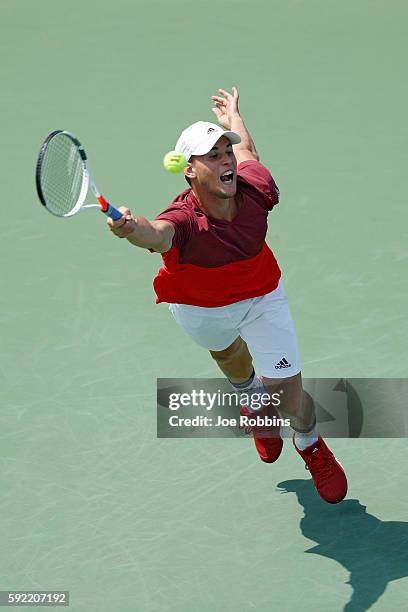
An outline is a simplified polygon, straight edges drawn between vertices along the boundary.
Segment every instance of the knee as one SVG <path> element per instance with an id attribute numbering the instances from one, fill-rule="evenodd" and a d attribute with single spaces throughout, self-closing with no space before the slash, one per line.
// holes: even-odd
<path id="1" fill-rule="evenodd" d="M 302 409 L 302 400 L 303 394 L 301 373 L 300 373 L 291 377 L 275 379 L 265 377 L 261 377 L 262 382 L 267 391 L 271 394 L 278 393 L 280 394 L 280 408 L 283 410 L 290 408 L 291 411 L 297 411 Z"/>
<path id="2" fill-rule="evenodd" d="M 262 376 L 260 377 L 265 387 L 274 388 L 284 388 L 288 391 L 290 391 L 293 393 L 302 392 L 302 381 L 301 372 L 293 376 L 285 378 L 270 378 Z"/>
<path id="3" fill-rule="evenodd" d="M 235 360 L 241 353 L 243 349 L 245 344 L 243 340 L 239 337 L 228 347 L 221 351 L 210 351 L 211 356 L 217 363 L 221 364 L 225 364 Z"/>

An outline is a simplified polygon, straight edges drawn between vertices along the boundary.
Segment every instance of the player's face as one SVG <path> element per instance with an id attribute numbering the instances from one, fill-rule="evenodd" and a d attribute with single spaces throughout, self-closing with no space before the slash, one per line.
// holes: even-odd
<path id="1" fill-rule="evenodd" d="M 225 136 L 222 136 L 208 153 L 202 156 L 195 156 L 192 160 L 192 169 L 195 175 L 193 178 L 199 190 L 204 190 L 210 195 L 225 199 L 231 198 L 236 194 L 237 184 L 237 164 L 231 143 Z"/>

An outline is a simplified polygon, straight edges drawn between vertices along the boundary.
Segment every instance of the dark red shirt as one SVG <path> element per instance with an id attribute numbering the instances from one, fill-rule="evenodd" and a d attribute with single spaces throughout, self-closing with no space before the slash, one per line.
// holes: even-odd
<path id="1" fill-rule="evenodd" d="M 171 221 L 174 226 L 175 232 L 171 249 L 162 255 L 163 265 L 153 283 L 157 296 L 156 303 L 163 302 L 178 303 L 209 307 L 218 307 L 265 294 L 277 288 L 281 272 L 273 254 L 265 242 L 268 214 L 278 202 L 279 191 L 269 171 L 257 161 L 249 160 L 238 165 L 237 190 L 241 199 L 241 205 L 232 222 L 209 217 L 201 208 L 191 188 L 181 193 L 156 219 Z"/>

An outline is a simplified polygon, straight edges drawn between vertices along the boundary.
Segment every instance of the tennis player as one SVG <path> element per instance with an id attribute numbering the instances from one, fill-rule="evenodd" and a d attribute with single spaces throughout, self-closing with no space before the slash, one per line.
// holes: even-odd
<path id="1" fill-rule="evenodd" d="M 222 88 L 213 98 L 213 111 L 220 125 L 200 121 L 189 126 L 180 135 L 174 150 L 184 154 L 188 162 L 184 172 L 189 187 L 176 197 L 170 205 L 152 221 L 131 213 L 128 208 L 119 208 L 123 215 L 118 221 L 106 220 L 111 230 L 118 238 L 125 238 L 132 244 L 161 254 L 164 264 L 153 282 L 158 302 L 168 302 L 174 318 L 181 328 L 198 344 L 207 349 L 222 371 L 237 390 L 243 392 L 265 389 L 271 394 L 279 392 L 282 398 L 279 410 L 281 416 L 289 419 L 294 430 L 293 444 L 311 474 L 318 493 L 327 502 L 338 503 L 346 496 L 347 480 L 342 466 L 316 431 L 316 421 L 313 404 L 303 391 L 297 337 L 278 263 L 265 241 L 268 215 L 278 202 L 279 192 L 269 170 L 260 163 L 258 153 L 240 114 L 238 106 L 239 94 L 235 87 L 231 94 Z M 253 431 L 255 446 L 262 461 L 272 463 L 279 457 L 283 444 L 279 431 L 267 436 L 265 429 L 254 427 Z M 250 409 L 243 408 L 241 414 L 252 414 Z M 254 372 L 253 359 L 257 367 Z"/>

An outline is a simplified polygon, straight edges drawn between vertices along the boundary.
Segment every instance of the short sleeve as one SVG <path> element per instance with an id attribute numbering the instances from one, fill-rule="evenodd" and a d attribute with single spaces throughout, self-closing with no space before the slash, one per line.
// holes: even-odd
<path id="1" fill-rule="evenodd" d="M 247 160 L 238 164 L 238 176 L 242 177 L 245 181 L 255 187 L 266 197 L 267 207 L 269 211 L 279 202 L 279 190 L 269 170 L 259 162 L 255 160 Z"/>
<path id="2" fill-rule="evenodd" d="M 193 211 L 185 205 L 179 203 L 175 203 L 156 216 L 154 220 L 163 220 L 171 222 L 174 226 L 175 232 L 173 239 L 173 246 L 180 249 L 190 240 L 197 226 L 197 222 Z"/>

